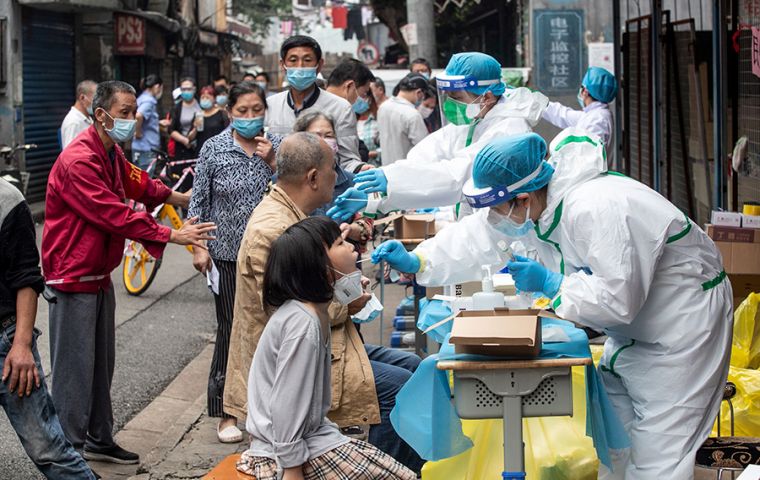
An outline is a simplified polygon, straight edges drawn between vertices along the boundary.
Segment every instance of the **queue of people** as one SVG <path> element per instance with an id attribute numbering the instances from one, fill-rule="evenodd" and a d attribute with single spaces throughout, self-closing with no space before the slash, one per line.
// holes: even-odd
<path id="1" fill-rule="evenodd" d="M 192 265 L 202 274 L 219 273 L 213 294 L 217 325 L 216 344 L 208 378 L 208 415 L 219 419 L 216 437 L 224 444 L 243 441 L 242 420 L 252 441 L 237 468 L 261 480 L 315 478 L 418 478 L 424 461 L 394 430 L 389 418 L 398 394 L 421 362 L 415 354 L 364 343 L 353 318 L 371 299 L 356 259 L 369 248 L 374 216 L 398 209 L 450 207 L 455 222 L 410 252 L 398 241 L 385 242 L 372 251 L 372 263 L 383 261 L 425 285 L 444 285 L 480 279 L 480 265 L 508 266 L 520 291 L 542 293 L 560 316 L 609 334 L 601 362 L 602 381 L 631 439 L 631 450 L 615 454 L 615 471 L 601 471 L 608 478 L 690 478 L 695 452 L 710 430 L 727 374 L 731 324 L 731 292 L 713 242 L 675 207 L 646 186 L 608 171 L 605 152 L 612 140 L 613 121 L 608 105 L 617 96 L 617 80 L 606 70 L 590 67 L 579 89 L 580 112 L 550 101 L 541 92 L 506 87 L 498 61 L 480 52 L 456 53 L 435 79 L 428 61 L 417 58 L 389 97 L 383 82 L 358 60 L 344 60 L 329 73 L 323 90 L 316 81 L 324 66 L 322 47 L 313 38 L 297 34 L 281 44 L 280 65 L 289 87 L 277 94 L 268 93 L 269 77 L 263 72 L 251 72 L 234 86 L 223 75 L 199 89 L 192 78 L 182 78 L 169 122 L 158 111 L 165 84 L 156 74 L 145 77 L 139 94 L 124 82 L 79 83 L 76 102 L 61 128 L 64 148 L 50 175 L 42 247 L 44 280 L 58 298 L 50 307 L 50 338 L 53 375 L 49 394 L 33 362 L 36 352 L 32 307 L 43 285 L 30 237 L 0 254 L 4 272 L 0 288 L 2 329 L 15 328 L 15 341 L 0 346 L 3 374 L 25 399 L 8 416 L 34 416 L 48 402 L 53 414 L 43 418 L 59 459 L 49 466 L 21 436 L 29 455 L 49 478 L 97 478 L 82 459 L 134 463 L 140 459 L 114 442 L 110 388 L 115 359 L 114 298 L 110 274 L 119 263 L 125 238 L 139 241 L 157 258 L 168 243 L 194 246 Z M 198 159 L 191 193 L 174 192 L 147 174 L 165 128 L 174 147 L 174 159 Z M 164 202 L 189 208 L 189 220 L 177 230 L 158 224 L 149 214 L 128 209 L 123 200 L 132 198 L 150 207 Z M 0 181 L 0 194 L 16 207 L 0 221 L 29 233 L 28 207 Z M 564 129 L 552 149 L 531 129 L 542 118 Z M 517 240 L 535 246 L 539 259 L 508 256 L 501 245 Z M 132 141 L 132 163 L 128 162 L 119 144 Z M 665 387 L 641 374 L 674 379 Z M 353 439 L 367 428 L 367 443 Z"/>

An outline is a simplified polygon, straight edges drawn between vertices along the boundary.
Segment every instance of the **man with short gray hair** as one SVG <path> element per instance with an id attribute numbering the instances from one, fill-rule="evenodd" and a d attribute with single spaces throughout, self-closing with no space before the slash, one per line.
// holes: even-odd
<path id="1" fill-rule="evenodd" d="M 176 230 L 157 223 L 150 212 L 163 202 L 188 208 L 189 195 L 173 191 L 127 161 L 119 144 L 131 140 L 135 129 L 136 96 L 133 87 L 121 81 L 108 81 L 97 85 L 93 101 L 95 122 L 73 140 L 57 159 L 49 176 L 42 244 L 42 261 L 45 281 L 57 295 L 57 302 L 50 304 L 49 321 L 52 373 L 51 394 L 66 437 L 77 450 L 83 450 L 85 459 L 127 464 L 139 462 L 138 456 L 119 447 L 113 440 L 113 419 L 110 391 L 115 359 L 115 300 L 110 275 L 121 262 L 126 238 L 139 241 L 151 256 L 160 258 L 168 242 L 204 248 L 204 241 L 214 239 L 207 233 L 215 228 L 214 224 L 198 224 L 195 217 Z M 146 204 L 146 211 L 134 211 L 124 203 L 127 198 Z"/>
<path id="2" fill-rule="evenodd" d="M 88 128 L 93 122 L 91 117 L 93 113 L 93 99 L 97 85 L 93 80 L 83 80 L 76 86 L 76 101 L 67 114 L 62 123 L 60 129 L 60 140 L 62 149 L 66 148 L 71 141 L 80 133 Z"/>

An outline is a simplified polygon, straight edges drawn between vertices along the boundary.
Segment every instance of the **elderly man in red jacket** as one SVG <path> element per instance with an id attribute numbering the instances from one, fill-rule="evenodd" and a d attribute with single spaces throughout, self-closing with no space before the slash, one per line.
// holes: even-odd
<path id="1" fill-rule="evenodd" d="M 76 449 L 83 450 L 85 459 L 127 464 L 139 462 L 139 456 L 118 447 L 112 436 L 113 420 L 110 389 L 114 368 L 115 346 L 115 299 L 110 274 L 120 263 L 126 238 L 140 241 L 153 257 L 161 257 L 167 242 L 204 248 L 204 242 L 214 238 L 208 233 L 216 227 L 211 223 L 198 224 L 195 218 L 188 220 L 178 231 L 157 223 L 148 212 L 163 202 L 188 207 L 189 195 L 173 191 L 127 161 L 118 143 L 130 140 L 134 134 L 136 105 L 135 89 L 122 81 L 108 81 L 98 84 L 93 103 L 95 123 L 81 134 L 60 154 L 49 176 L 42 246 L 43 273 L 47 284 L 57 293 L 57 302 L 50 305 L 49 323 L 52 370 L 52 397 L 66 436 Z M 147 212 L 134 212 L 124 202 L 128 197 L 147 205 Z"/>

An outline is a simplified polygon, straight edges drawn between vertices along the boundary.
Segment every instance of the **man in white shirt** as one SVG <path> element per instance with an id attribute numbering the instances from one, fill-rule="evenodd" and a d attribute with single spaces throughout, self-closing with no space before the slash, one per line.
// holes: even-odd
<path id="1" fill-rule="evenodd" d="M 397 94 L 381 105 L 378 111 L 378 125 L 383 166 L 387 166 L 398 160 L 407 158 L 407 155 L 412 148 L 428 135 L 428 131 L 423 119 L 417 108 L 425 98 L 425 91 L 430 89 L 429 83 L 421 74 L 411 73 L 405 77 L 399 82 Z"/>
<path id="2" fill-rule="evenodd" d="M 97 84 L 91 80 L 84 80 L 76 86 L 76 101 L 64 119 L 60 128 L 60 134 L 61 148 L 63 149 L 84 130 L 88 128 L 93 122 L 91 117 L 93 98 Z"/>

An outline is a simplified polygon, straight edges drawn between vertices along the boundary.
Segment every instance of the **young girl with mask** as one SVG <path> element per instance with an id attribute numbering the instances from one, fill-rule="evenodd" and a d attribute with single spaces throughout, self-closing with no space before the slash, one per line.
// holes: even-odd
<path id="1" fill-rule="evenodd" d="M 242 432 L 236 427 L 236 418 L 223 414 L 223 395 L 234 304 L 237 253 L 243 236 L 248 218 L 262 199 L 276 167 L 275 154 L 279 148 L 281 137 L 263 133 L 263 120 L 267 106 L 264 93 L 258 85 L 250 82 L 242 82 L 231 89 L 229 94 L 228 113 L 232 119 L 230 128 L 208 139 L 203 146 L 198 160 L 189 211 L 194 215 L 204 219 L 213 218 L 218 226 L 216 240 L 208 242 L 208 250 L 194 249 L 193 266 L 205 275 L 214 267 L 219 276 L 218 286 L 214 293 L 218 326 L 216 344 L 208 381 L 208 410 L 211 417 L 219 417 L 218 439 L 225 443 L 242 441 Z"/>
<path id="2" fill-rule="evenodd" d="M 351 245 L 344 241 L 337 225 L 326 217 L 310 217 L 288 228 L 272 245 L 264 275 L 263 300 L 268 309 L 275 310 L 263 331 L 252 362 L 248 383 L 248 414 L 246 427 L 252 438 L 250 450 L 245 451 L 237 465 L 239 470 L 260 480 L 308 480 L 329 479 L 340 480 L 415 479 L 416 475 L 391 457 L 369 444 L 343 436 L 336 425 L 325 417 L 331 405 L 330 354 L 330 324 L 328 307 L 333 299 L 345 305 L 362 295 L 361 275 L 355 266 L 357 255 Z"/>
<path id="3" fill-rule="evenodd" d="M 337 174 L 333 196 L 333 200 L 354 185 L 353 179 L 354 175 L 339 166 L 337 141 L 333 121 L 329 115 L 318 112 L 310 112 L 299 117 L 294 127 L 295 132 L 302 131 L 313 133 L 321 137 L 331 148 L 336 158 L 336 163 L 335 167 Z M 356 246 L 360 253 L 365 252 L 367 243 L 372 237 L 372 219 L 358 215 L 348 223 L 349 227 L 348 239 Z M 313 212 L 312 216 L 324 215 L 333 206 L 332 202 L 319 208 Z"/>
<path id="4" fill-rule="evenodd" d="M 200 151 L 207 140 L 217 135 L 226 129 L 230 122 L 227 112 L 221 108 L 216 103 L 216 93 L 213 86 L 204 86 L 200 91 L 200 100 L 199 104 L 203 114 L 203 128 L 197 132 L 196 141 Z"/>

